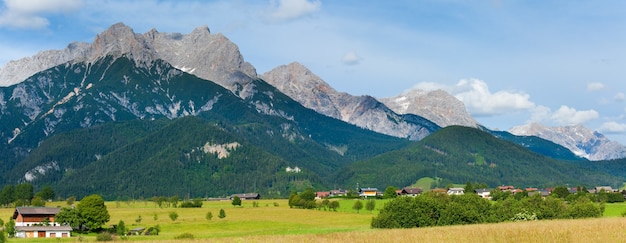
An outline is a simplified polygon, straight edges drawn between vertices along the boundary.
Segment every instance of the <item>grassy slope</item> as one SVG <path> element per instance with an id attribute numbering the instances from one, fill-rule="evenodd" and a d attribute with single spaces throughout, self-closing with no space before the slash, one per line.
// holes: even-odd
<path id="1" fill-rule="evenodd" d="M 203 208 L 196 209 L 166 208 L 157 208 L 153 202 L 106 202 L 111 216 L 110 224 L 114 224 L 123 219 L 129 228 L 141 226 L 147 227 L 159 224 L 162 230 L 160 236 L 147 236 L 129 237 L 129 241 L 158 242 L 175 242 L 174 237 L 186 232 L 194 235 L 198 242 L 347 242 L 351 241 L 362 242 L 391 242 L 399 240 L 411 242 L 591 242 L 618 242 L 626 236 L 626 218 L 618 217 L 611 217 L 605 213 L 605 218 L 595 219 L 542 221 L 424 228 L 411 229 L 381 230 L 371 229 L 369 225 L 371 218 L 377 212 L 371 213 L 364 210 L 357 214 L 351 208 L 354 200 L 342 200 L 339 212 L 291 209 L 287 207 L 287 200 L 260 200 L 258 208 L 253 208 L 250 201 L 243 201 L 244 208 L 233 208 L 229 201 L 223 202 L 205 202 Z M 607 212 L 620 212 L 626 208 L 626 204 L 606 204 Z M 0 214 L 1 219 L 8 219 L 15 209 L 2 207 Z M 172 211 L 178 212 L 179 218 L 172 223 L 167 214 Z M 223 219 L 216 218 L 221 207 L 225 210 L 227 217 Z M 33 242 L 33 239 L 11 239 L 11 242 Z M 94 241 L 95 235 L 83 235 L 83 240 Z M 77 242 L 78 235 L 61 241 L 65 242 Z M 211 221 L 205 220 L 205 214 L 210 211 L 214 216 Z M 376 208 L 382 208 L 384 201 L 378 200 Z M 139 215 L 143 216 L 141 223 L 137 224 L 135 220 Z M 65 206 L 64 203 L 54 203 L 47 206 Z M 51 242 L 43 239 L 35 242 Z M 279 207 L 273 206 L 274 202 L 278 203 Z M 156 212 L 158 219 L 153 219 Z"/>

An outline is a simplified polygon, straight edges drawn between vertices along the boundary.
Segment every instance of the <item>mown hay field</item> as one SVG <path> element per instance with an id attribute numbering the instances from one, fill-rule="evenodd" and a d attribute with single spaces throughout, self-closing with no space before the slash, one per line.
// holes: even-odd
<path id="1" fill-rule="evenodd" d="M 123 220 L 128 228 L 158 226 L 162 227 L 159 236 L 130 236 L 125 241 L 158 242 L 178 242 L 182 241 L 201 242 L 395 242 L 399 241 L 408 242 L 626 242 L 626 218 L 618 216 L 626 208 L 626 204 L 606 204 L 607 211 L 616 212 L 601 218 L 574 220 L 560 220 L 505 223 L 390 230 L 371 229 L 370 224 L 371 219 L 378 211 L 370 212 L 362 210 L 358 213 L 351 209 L 354 200 L 342 200 L 340 209 L 336 212 L 317 210 L 289 209 L 286 200 L 260 200 L 254 208 L 251 201 L 243 201 L 243 207 L 233 207 L 229 201 L 205 202 L 202 208 L 159 208 L 154 202 L 106 202 L 111 218 L 110 225 Z M 10 242 L 60 242 L 95 241 L 95 234 L 83 235 L 74 234 L 72 238 L 60 240 L 42 239 L 35 241 L 31 239 L 10 239 Z M 0 211 L 0 217 L 5 221 L 9 219 L 15 209 L 3 207 Z M 184 233 L 194 235 L 194 239 L 175 240 L 175 237 Z M 173 222 L 168 216 L 173 211 L 180 216 Z M 226 217 L 222 219 L 217 217 L 220 209 L 225 209 Z M 47 206 L 66 206 L 64 202 L 50 204 Z M 376 209 L 382 208 L 384 201 L 377 201 Z M 211 220 L 205 219 L 208 212 L 214 214 Z M 140 215 L 141 221 L 135 222 Z"/>

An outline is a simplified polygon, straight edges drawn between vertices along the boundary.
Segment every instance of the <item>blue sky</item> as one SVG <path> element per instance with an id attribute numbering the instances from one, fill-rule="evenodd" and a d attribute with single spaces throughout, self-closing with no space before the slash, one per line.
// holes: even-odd
<path id="1" fill-rule="evenodd" d="M 162 32 L 190 33 L 195 27 L 207 25 L 213 33 L 222 33 L 238 45 L 245 59 L 263 73 L 277 66 L 296 61 L 302 63 L 338 90 L 355 95 L 394 96 L 412 88 L 431 89 L 441 88 L 461 99 L 475 118 L 487 127 L 504 130 L 533 121 L 552 126 L 582 124 L 626 145 L 626 1 L 579 1 L 451 0 L 367 1 L 281 0 L 239 1 L 144 0 L 130 1 L 109 0 L 99 1 L 73 0 L 4 0 L 0 6 L 0 65 L 12 60 L 33 55 L 41 50 L 63 48 L 72 41 L 91 42 L 95 35 L 117 22 L 124 22 L 140 34 L 154 28 Z"/>

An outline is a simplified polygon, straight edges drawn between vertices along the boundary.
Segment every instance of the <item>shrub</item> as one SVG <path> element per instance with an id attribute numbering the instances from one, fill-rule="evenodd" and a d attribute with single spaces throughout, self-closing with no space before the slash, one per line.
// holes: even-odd
<path id="1" fill-rule="evenodd" d="M 218 216 L 220 219 L 225 218 L 226 216 L 225 211 L 222 209 L 220 209 Z"/>
<path id="2" fill-rule="evenodd" d="M 206 217 L 204 217 L 208 220 L 211 220 L 213 216 L 212 212 L 207 212 Z"/>
<path id="3" fill-rule="evenodd" d="M 96 241 L 113 241 L 113 235 L 108 232 L 101 232 L 103 233 L 99 233 L 96 238 Z"/>
<path id="4" fill-rule="evenodd" d="M 150 227 L 144 231 L 144 235 L 158 235 L 160 231 L 160 226 L 158 225 L 154 225 L 156 226 Z"/>
<path id="5" fill-rule="evenodd" d="M 178 217 L 179 215 L 175 212 L 173 211 L 169 213 L 169 217 L 172 221 L 176 221 L 176 220 Z"/>
<path id="6" fill-rule="evenodd" d="M 177 236 L 174 237 L 174 239 L 194 239 L 194 238 L 193 234 L 189 233 L 184 233 L 182 234 L 181 234 Z"/>
<path id="7" fill-rule="evenodd" d="M 0 231 L 0 243 L 4 243 L 7 242 L 7 237 L 6 239 L 5 232 L 1 230 Z"/>
<path id="8" fill-rule="evenodd" d="M 537 215 L 534 213 L 529 213 L 529 212 L 524 210 L 523 212 L 520 212 L 516 214 L 515 215 L 512 219 L 511 217 L 511 221 L 533 221 L 537 220 Z"/>

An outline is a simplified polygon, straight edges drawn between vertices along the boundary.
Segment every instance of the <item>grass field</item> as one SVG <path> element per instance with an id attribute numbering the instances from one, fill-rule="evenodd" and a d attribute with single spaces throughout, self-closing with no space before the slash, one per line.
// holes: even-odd
<path id="1" fill-rule="evenodd" d="M 312 210 L 290 209 L 286 200 L 259 200 L 259 207 L 252 207 L 252 201 L 243 201 L 243 207 L 234 208 L 229 201 L 217 202 L 205 202 L 202 208 L 158 208 L 153 202 L 106 202 L 111 218 L 110 224 L 115 224 L 120 220 L 124 220 L 128 228 L 153 226 L 159 224 L 162 232 L 157 236 L 130 236 L 126 241 L 159 242 L 180 242 L 175 237 L 184 233 L 191 233 L 196 240 L 184 240 L 196 242 L 372 242 L 392 242 L 400 240 L 407 242 L 583 242 L 623 242 L 626 237 L 626 218 L 621 217 L 621 213 L 626 208 L 626 204 L 606 204 L 605 218 L 596 219 L 540 221 L 439 227 L 412 229 L 385 230 L 371 229 L 369 225 L 372 217 L 378 213 L 362 210 L 357 214 L 352 208 L 354 200 L 342 200 L 338 212 Z M 72 238 L 60 240 L 44 239 L 33 241 L 33 239 L 10 239 L 10 242 L 62 242 L 95 241 L 95 235 L 80 235 L 74 234 Z M 5 221 L 12 215 L 14 208 L 2 208 L 0 212 L 0 217 Z M 175 222 L 167 216 L 172 211 L 177 212 L 179 216 Z M 226 213 L 226 218 L 220 219 L 216 216 L 222 207 Z M 379 209 L 383 207 L 384 201 L 378 200 L 375 208 Z M 208 211 L 213 213 L 213 219 L 208 221 L 205 217 Z M 48 206 L 65 206 L 64 203 L 49 204 Z M 140 223 L 135 222 L 139 215 L 142 219 Z"/>

